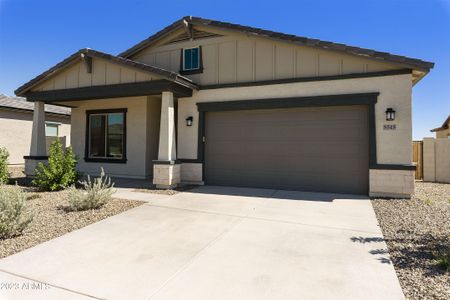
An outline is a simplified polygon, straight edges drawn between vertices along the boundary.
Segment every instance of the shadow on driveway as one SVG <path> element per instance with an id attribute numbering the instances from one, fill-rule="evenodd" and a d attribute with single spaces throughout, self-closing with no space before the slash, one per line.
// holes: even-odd
<path id="1" fill-rule="evenodd" d="M 335 200 L 370 200 L 368 196 L 347 194 L 327 193 L 299 191 L 268 189 L 255 188 L 237 187 L 207 186 L 200 186 L 189 191 L 190 193 L 209 194 L 233 196 L 246 197 L 271 198 L 277 199 L 290 200 L 313 201 L 331 202 Z"/>

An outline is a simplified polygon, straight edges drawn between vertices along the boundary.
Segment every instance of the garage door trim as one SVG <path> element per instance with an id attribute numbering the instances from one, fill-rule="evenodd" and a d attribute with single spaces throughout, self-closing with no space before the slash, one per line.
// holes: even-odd
<path id="1" fill-rule="evenodd" d="M 311 107 L 342 106 L 361 105 L 368 105 L 369 135 L 369 168 L 377 165 L 376 150 L 375 121 L 375 106 L 379 93 L 350 94 L 327 95 L 321 96 L 277 98 L 250 100 L 239 100 L 215 102 L 211 102 L 197 103 L 199 114 L 198 137 L 197 158 L 196 162 L 202 163 L 202 180 L 206 182 L 205 173 L 204 153 L 205 149 L 205 113 L 212 111 L 252 110 L 259 109 L 274 109 L 278 108 Z"/>

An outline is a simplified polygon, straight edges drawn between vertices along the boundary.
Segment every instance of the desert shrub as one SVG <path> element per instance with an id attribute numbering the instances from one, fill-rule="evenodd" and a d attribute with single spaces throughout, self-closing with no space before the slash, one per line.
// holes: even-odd
<path id="1" fill-rule="evenodd" d="M 6 148 L 2 147 L 0 147 L 0 184 L 4 184 L 8 182 L 8 161 L 9 153 Z"/>
<path id="2" fill-rule="evenodd" d="M 36 176 L 32 183 L 37 186 L 42 190 L 49 191 L 55 191 L 67 188 L 78 180 L 79 175 L 76 169 L 77 163 L 77 157 L 73 155 L 72 147 L 68 147 L 65 152 L 60 141 L 57 138 L 51 145 L 49 151 L 48 165 L 41 163 L 39 164 L 36 170 Z"/>
<path id="3" fill-rule="evenodd" d="M 435 263 L 437 266 L 443 269 L 448 272 L 450 272 L 450 245 L 446 250 L 442 250 L 435 253 L 434 252 Z"/>
<path id="4" fill-rule="evenodd" d="M 73 186 L 69 187 L 68 199 L 69 205 L 68 209 L 72 211 L 79 211 L 83 210 L 96 209 L 101 207 L 109 201 L 114 191 L 113 187 L 114 185 L 109 177 L 105 175 L 103 168 L 102 167 L 100 177 L 95 178 L 93 182 L 88 174 L 87 180 L 80 182 L 83 188 L 84 189 L 77 189 Z"/>
<path id="5" fill-rule="evenodd" d="M 0 187 L 0 238 L 6 238 L 14 236 L 20 234 L 32 220 L 32 216 L 25 212 L 25 206 L 27 194 L 18 187 L 4 187 Z"/>

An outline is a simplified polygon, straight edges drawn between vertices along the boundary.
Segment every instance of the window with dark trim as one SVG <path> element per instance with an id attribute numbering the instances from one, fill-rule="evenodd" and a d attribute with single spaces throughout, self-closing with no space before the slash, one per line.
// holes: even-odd
<path id="1" fill-rule="evenodd" d="M 87 123 L 86 130 L 86 139 L 85 160 L 87 161 L 100 162 L 112 162 L 121 163 L 126 162 L 126 109 L 113 109 L 111 110 L 92 110 L 86 112 Z"/>
<path id="2" fill-rule="evenodd" d="M 59 134 L 59 127 L 61 123 L 51 122 L 45 122 L 45 133 L 46 137 L 57 137 Z"/>
<path id="3" fill-rule="evenodd" d="M 199 47 L 187 48 L 182 49 L 181 52 L 181 68 L 180 73 L 185 75 L 201 73 L 203 72 L 202 57 L 202 50 L 200 46 Z"/>

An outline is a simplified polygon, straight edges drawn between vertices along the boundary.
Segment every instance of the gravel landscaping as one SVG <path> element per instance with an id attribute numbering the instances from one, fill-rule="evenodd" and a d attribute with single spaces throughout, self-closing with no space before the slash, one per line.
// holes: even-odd
<path id="1" fill-rule="evenodd" d="M 436 253 L 450 251 L 450 184 L 444 184 L 417 182 L 415 194 L 412 199 L 373 199 L 372 203 L 388 247 L 390 256 L 396 271 L 405 296 L 409 299 L 450 299 L 450 272 L 436 264 Z"/>
<path id="2" fill-rule="evenodd" d="M 33 220 L 21 235 L 12 238 L 4 239 L 0 239 L 0 258 L 8 256 L 64 234 L 88 225 L 143 204 L 143 202 L 118 199 L 113 199 L 109 202 L 99 209 L 75 212 L 68 212 L 64 209 L 67 205 L 66 198 L 66 191 L 54 192 L 37 192 L 34 188 L 21 187 L 30 193 L 26 205 L 26 211 L 34 215 Z M 10 188 L 6 186 L 0 188 Z"/>

